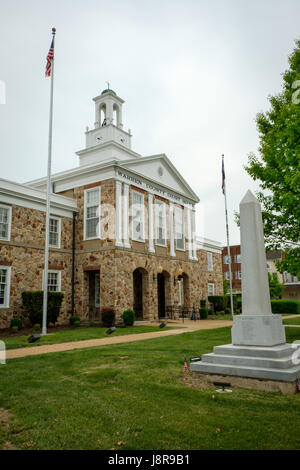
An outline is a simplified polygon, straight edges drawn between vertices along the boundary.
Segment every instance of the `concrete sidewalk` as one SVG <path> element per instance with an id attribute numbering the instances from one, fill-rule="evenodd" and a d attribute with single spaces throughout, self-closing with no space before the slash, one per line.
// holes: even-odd
<path id="1" fill-rule="evenodd" d="M 185 323 L 179 323 L 171 320 L 167 322 L 169 326 L 180 327 L 175 329 L 164 331 L 163 328 L 160 332 L 133 334 L 113 337 L 109 337 L 98 339 L 85 340 L 73 342 L 67 342 L 49 345 L 36 346 L 25 348 L 21 348 L 9 350 L 6 351 L 6 359 L 12 359 L 43 354 L 54 352 L 59 352 L 101 346 L 131 342 L 140 341 L 162 337 L 166 337 L 199 330 L 207 330 L 231 326 L 233 321 L 206 320 L 196 321 L 198 322 L 185 321 Z M 154 323 L 149 324 L 144 324 L 154 326 Z"/>

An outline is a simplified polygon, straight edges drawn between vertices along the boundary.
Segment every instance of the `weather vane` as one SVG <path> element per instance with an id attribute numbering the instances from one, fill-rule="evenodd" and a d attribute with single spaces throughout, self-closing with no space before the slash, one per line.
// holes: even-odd
<path id="1" fill-rule="evenodd" d="M 109 85 L 110 85 L 108 80 L 107 82 L 106 80 L 106 82 L 108 89 L 110 89 Z"/>

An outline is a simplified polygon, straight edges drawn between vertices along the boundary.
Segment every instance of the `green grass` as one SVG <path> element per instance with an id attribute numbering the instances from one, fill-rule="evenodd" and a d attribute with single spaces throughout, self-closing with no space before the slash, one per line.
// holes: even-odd
<path id="1" fill-rule="evenodd" d="M 284 325 L 285 324 L 294 325 L 300 325 L 300 316 L 297 318 L 292 318 L 283 320 Z"/>
<path id="2" fill-rule="evenodd" d="M 21 449 L 261 449 L 300 449 L 300 394 L 291 396 L 254 391 L 234 389 L 232 394 L 215 394 L 215 400 L 209 390 L 197 390 L 182 383 L 183 359 L 211 351 L 214 345 L 230 343 L 230 328 L 221 328 L 144 341 L 15 359 L 0 367 L 0 424 L 1 420 L 1 408 L 11 411 L 10 425 L 0 430 L 0 449 L 6 441 Z M 300 328 L 287 328 L 288 341 L 300 340 Z"/>
<path id="3" fill-rule="evenodd" d="M 29 347 L 50 344 L 55 344 L 67 342 L 77 341 L 107 337 L 106 332 L 108 328 L 89 327 L 91 328 L 70 328 L 61 330 L 55 333 L 51 334 L 51 329 L 48 330 L 50 334 L 40 338 L 38 342 L 34 343 L 28 343 L 27 340 L 30 335 L 20 336 L 12 336 L 5 338 L 0 338 L 5 344 L 7 350 L 11 349 L 15 349 L 23 347 Z M 158 326 L 133 326 L 135 327 L 119 328 L 112 335 L 116 336 L 162 331 Z M 171 329 L 170 327 L 165 327 L 164 330 Z"/>

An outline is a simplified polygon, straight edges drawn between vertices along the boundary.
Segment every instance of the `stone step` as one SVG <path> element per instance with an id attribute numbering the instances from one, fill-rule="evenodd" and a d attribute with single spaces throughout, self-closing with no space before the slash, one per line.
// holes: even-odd
<path id="1" fill-rule="evenodd" d="M 291 355 L 283 358 L 277 358 L 257 357 L 237 356 L 211 353 L 202 355 L 202 362 L 212 364 L 221 364 L 233 366 L 260 367 L 264 368 L 281 369 L 286 369 L 290 368 L 294 366 Z"/>
<path id="2" fill-rule="evenodd" d="M 245 356 L 248 357 L 264 357 L 277 359 L 275 358 L 283 358 L 291 355 L 295 350 L 292 344 L 284 344 L 276 346 L 269 347 L 247 346 L 238 346 L 230 344 L 215 346 L 214 349 L 214 353 L 221 355 Z"/>
<path id="3" fill-rule="evenodd" d="M 250 367 L 233 365 L 215 364 L 206 363 L 199 361 L 190 364 L 190 370 L 193 372 L 198 372 L 211 374 L 224 375 L 255 378 L 260 379 L 283 381 L 291 382 L 295 381 L 300 378 L 300 366 L 294 366 L 288 369 L 278 369 L 258 367 Z"/>

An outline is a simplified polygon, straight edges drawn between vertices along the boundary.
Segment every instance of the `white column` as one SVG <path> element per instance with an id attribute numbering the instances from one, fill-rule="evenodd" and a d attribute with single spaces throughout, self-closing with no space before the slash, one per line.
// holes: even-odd
<path id="1" fill-rule="evenodd" d="M 192 243 L 193 255 L 193 259 L 196 260 L 198 259 L 197 256 L 196 237 L 196 228 L 195 217 L 195 213 L 196 211 L 194 207 L 193 206 L 192 213 Z"/>
<path id="2" fill-rule="evenodd" d="M 129 239 L 129 185 L 125 183 L 124 182 L 123 205 L 123 229 L 124 247 L 128 248 L 132 248 L 131 247 Z"/>
<path id="3" fill-rule="evenodd" d="M 116 215 L 115 219 L 116 231 L 116 246 L 123 246 L 122 237 L 122 183 L 118 181 L 116 181 Z"/>
<path id="4" fill-rule="evenodd" d="M 170 203 L 169 208 L 170 213 L 169 214 L 170 218 L 169 216 L 170 235 L 170 256 L 176 256 L 174 242 L 174 204 L 172 203 Z"/>
<path id="5" fill-rule="evenodd" d="M 149 252 L 153 253 L 155 252 L 154 243 L 154 235 L 153 213 L 153 194 L 149 193 L 148 194 L 148 227 L 149 247 Z"/>
<path id="6" fill-rule="evenodd" d="M 187 209 L 187 213 L 188 237 L 188 256 L 191 261 L 193 258 L 192 242 L 192 238 L 191 218 L 191 210 L 188 206 Z"/>

